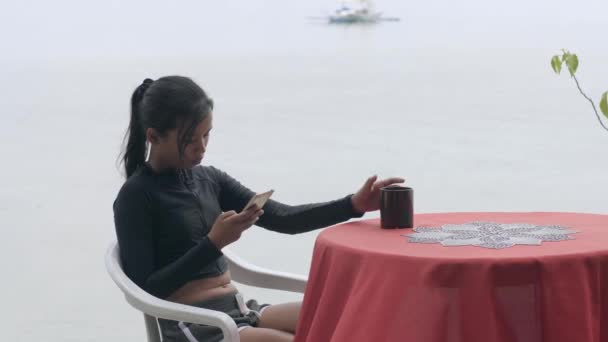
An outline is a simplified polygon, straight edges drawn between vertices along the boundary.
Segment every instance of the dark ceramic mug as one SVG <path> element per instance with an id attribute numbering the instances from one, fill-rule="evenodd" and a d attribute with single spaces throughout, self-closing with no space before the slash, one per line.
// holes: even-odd
<path id="1" fill-rule="evenodd" d="M 381 201 L 380 205 L 381 223 L 381 227 L 386 229 L 399 228 L 413 228 L 413 189 L 409 187 L 393 186 L 395 185 L 381 188 Z"/>

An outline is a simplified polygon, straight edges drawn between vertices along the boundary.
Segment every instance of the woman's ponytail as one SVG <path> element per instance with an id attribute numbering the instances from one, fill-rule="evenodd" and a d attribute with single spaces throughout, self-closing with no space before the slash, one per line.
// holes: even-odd
<path id="1" fill-rule="evenodd" d="M 135 90 L 131 98 L 131 116 L 127 134 L 125 138 L 127 141 L 123 157 L 124 166 L 125 166 L 126 177 L 129 178 L 137 169 L 139 167 L 144 164 L 147 152 L 145 129 L 142 121 L 141 112 L 141 107 L 142 101 L 147 90 L 153 82 L 153 80 L 147 78 Z"/>

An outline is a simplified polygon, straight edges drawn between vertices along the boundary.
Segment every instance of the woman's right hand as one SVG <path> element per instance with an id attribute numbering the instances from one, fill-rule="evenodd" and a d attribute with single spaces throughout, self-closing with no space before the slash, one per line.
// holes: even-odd
<path id="1" fill-rule="evenodd" d="M 264 212 L 256 204 L 246 210 L 239 213 L 232 211 L 224 212 L 217 218 L 208 235 L 209 240 L 220 250 L 224 247 L 238 240 L 243 232 L 254 224 Z"/>

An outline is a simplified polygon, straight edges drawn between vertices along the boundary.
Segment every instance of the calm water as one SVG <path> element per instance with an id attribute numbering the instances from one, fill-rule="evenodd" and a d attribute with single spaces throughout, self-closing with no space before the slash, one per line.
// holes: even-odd
<path id="1" fill-rule="evenodd" d="M 181 73 L 195 78 L 216 100 L 215 127 L 206 163 L 222 168 L 258 192 L 274 187 L 276 199 L 293 204 L 334 199 L 356 190 L 369 174 L 404 176 L 416 191 L 416 212 L 459 211 L 574 211 L 606 213 L 608 134 L 600 129 L 589 106 L 566 75 L 557 78 L 549 69 L 550 56 L 566 46 L 581 58 L 580 81 L 595 100 L 608 88 L 608 48 L 605 44 L 607 2 L 598 0 L 573 3 L 564 1 L 508 2 L 469 1 L 420 3 L 409 1 L 378 1 L 376 6 L 390 16 L 402 17 L 402 22 L 350 27 L 331 26 L 306 17 L 322 15 L 336 4 L 331 1 L 288 2 L 274 1 L 187 1 L 176 3 L 140 1 L 125 5 L 118 1 L 87 3 L 63 1 L 6 3 L 0 17 L 0 64 L 2 116 L 0 152 L 4 161 L 0 183 L 0 220 L 4 238 L 0 251 L 3 341 L 85 341 L 144 340 L 142 316 L 128 306 L 104 270 L 104 249 L 114 237 L 111 204 L 122 180 L 115 163 L 128 119 L 128 101 L 132 90 L 145 78 Z M 254 227 L 233 247 L 238 253 L 260 266 L 307 274 L 316 232 L 297 236 L 283 236 Z M 302 298 L 294 294 L 245 288 L 246 294 L 271 303 Z"/>

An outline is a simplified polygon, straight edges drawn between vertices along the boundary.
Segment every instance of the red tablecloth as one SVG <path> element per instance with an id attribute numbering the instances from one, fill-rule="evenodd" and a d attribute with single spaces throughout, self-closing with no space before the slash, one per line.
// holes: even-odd
<path id="1" fill-rule="evenodd" d="M 380 230 L 379 220 L 356 221 L 328 228 L 319 235 L 315 245 L 312 264 L 295 342 L 318 342 L 333 341 L 356 342 L 392 341 L 407 342 L 483 342 L 522 341 L 571 342 L 608 342 L 608 215 L 565 213 L 449 213 L 415 215 L 415 226 L 437 226 L 482 221 L 501 223 L 526 223 L 542 225 L 562 225 L 578 231 L 570 241 L 543 242 L 541 246 L 516 246 L 504 249 L 489 249 L 472 246 L 445 247 L 439 244 L 412 244 L 402 234 L 412 233 L 412 229 Z"/>

